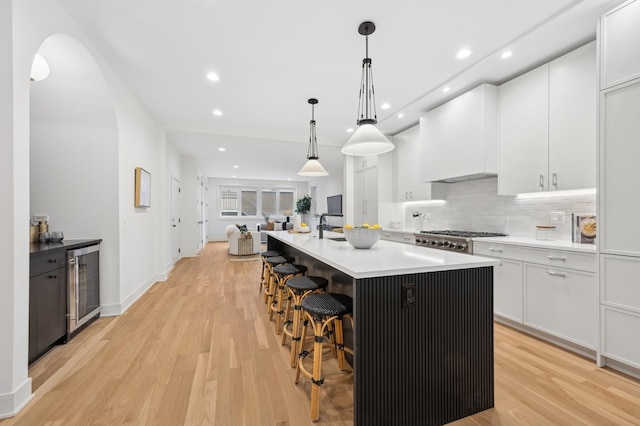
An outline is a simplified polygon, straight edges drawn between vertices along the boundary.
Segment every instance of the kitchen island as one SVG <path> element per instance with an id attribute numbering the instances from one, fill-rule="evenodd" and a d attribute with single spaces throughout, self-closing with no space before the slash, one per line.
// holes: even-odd
<path id="1" fill-rule="evenodd" d="M 318 239 L 317 234 L 297 234 L 284 231 L 268 231 L 268 250 L 281 250 L 309 268 L 309 275 L 322 275 L 330 280 L 329 291 L 348 294 L 354 298 L 355 329 L 352 338 L 354 346 L 354 425 L 423 424 L 444 424 L 493 407 L 494 403 L 493 339 L 493 266 L 499 264 L 496 260 L 381 240 L 369 250 L 354 249 L 348 242 L 331 239 L 344 237 L 343 234 L 326 232 L 323 239 Z"/>

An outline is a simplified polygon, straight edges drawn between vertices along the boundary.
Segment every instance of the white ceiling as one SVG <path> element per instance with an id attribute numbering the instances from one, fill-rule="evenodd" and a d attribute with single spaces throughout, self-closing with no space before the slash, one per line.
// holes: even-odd
<path id="1" fill-rule="evenodd" d="M 259 179 L 304 180 L 295 174 L 306 160 L 310 116 L 309 97 L 320 99 L 315 111 L 320 159 L 330 173 L 341 173 L 342 159 L 339 148 L 348 138 L 347 128 L 355 126 L 362 59 L 365 55 L 365 39 L 356 31 L 361 21 L 372 20 L 378 28 L 369 38 L 369 55 L 373 61 L 379 128 L 390 136 L 416 123 L 420 114 L 483 82 L 500 83 L 558 55 L 595 38 L 597 17 L 623 0 L 332 0 L 322 1 L 300 0 L 243 1 L 221 0 L 106 0 L 89 2 L 85 0 L 59 0 L 131 90 L 168 131 L 168 138 L 183 155 L 198 157 L 206 176 Z M 456 52 L 466 46 L 473 54 L 464 60 L 455 59 Z M 216 72 L 221 80 L 213 83 L 204 77 L 210 71 Z M 514 51 L 512 57 L 504 61 L 499 55 L 506 49 Z M 219 108 L 224 114 L 217 118 L 211 112 Z M 452 87 L 450 93 L 441 92 L 444 85 Z M 385 102 L 392 106 L 386 111 L 379 107 Z"/>

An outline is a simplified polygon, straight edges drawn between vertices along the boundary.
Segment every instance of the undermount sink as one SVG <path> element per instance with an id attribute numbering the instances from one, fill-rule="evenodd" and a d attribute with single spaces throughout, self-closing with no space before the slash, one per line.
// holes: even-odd
<path id="1" fill-rule="evenodd" d="M 336 241 L 346 242 L 347 241 L 345 237 L 329 237 L 331 238 L 326 238 L 328 239 Z"/>

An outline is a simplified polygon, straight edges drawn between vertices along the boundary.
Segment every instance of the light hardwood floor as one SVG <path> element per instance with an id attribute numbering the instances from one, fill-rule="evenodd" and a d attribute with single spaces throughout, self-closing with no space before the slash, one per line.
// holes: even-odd
<path id="1" fill-rule="evenodd" d="M 67 344 L 55 348 L 29 369 L 35 391 L 33 399 L 15 418 L 0 421 L 1 425 L 199 425 L 309 425 L 309 386 L 307 381 L 293 385 L 294 370 L 289 367 L 288 346 L 282 348 L 257 290 L 261 261 L 230 262 L 226 243 L 209 243 L 199 257 L 182 259 L 175 267 L 167 281 L 156 284 L 122 316 L 99 319 Z M 503 326 L 495 325 L 495 408 L 455 422 L 462 425 L 640 425 L 640 382 L 607 369 L 598 369 L 593 362 Z M 352 424 L 352 384 L 342 384 L 322 388 L 320 424 L 343 425 Z"/>

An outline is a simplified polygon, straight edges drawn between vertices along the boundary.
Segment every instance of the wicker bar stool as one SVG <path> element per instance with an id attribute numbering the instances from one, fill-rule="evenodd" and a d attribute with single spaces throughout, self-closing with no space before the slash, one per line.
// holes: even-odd
<path id="1" fill-rule="evenodd" d="M 274 257 L 283 255 L 279 251 L 264 251 L 260 253 L 262 262 L 262 270 L 260 280 L 259 292 L 263 292 L 263 287 L 267 287 L 268 277 L 269 277 L 266 259 L 270 257 Z"/>
<path id="2" fill-rule="evenodd" d="M 272 320 L 275 313 L 276 315 L 276 334 L 280 334 L 282 330 L 283 317 L 284 311 L 283 309 L 284 299 L 287 295 L 286 285 L 288 280 L 294 277 L 304 275 L 308 269 L 305 265 L 282 264 L 273 267 L 273 272 L 275 275 L 275 289 L 273 293 L 272 299 L 268 309 L 270 320 Z"/>
<path id="3" fill-rule="evenodd" d="M 273 272 L 273 268 L 278 265 L 289 263 L 292 263 L 296 258 L 289 256 L 274 256 L 265 258 L 267 270 L 267 281 L 264 287 L 264 301 L 267 305 L 267 313 L 269 313 L 270 305 L 273 299 L 273 296 L 275 292 L 275 276 Z"/>
<path id="4" fill-rule="evenodd" d="M 316 293 L 309 295 L 301 301 L 302 307 L 314 330 L 314 344 L 311 352 L 304 350 L 307 327 L 303 327 L 301 337 L 302 346 L 297 365 L 295 383 L 299 382 L 300 373 L 311 379 L 312 385 L 310 409 L 310 417 L 312 421 L 317 421 L 319 417 L 320 386 L 326 383 L 336 383 L 348 381 L 353 377 L 353 370 L 347 371 L 345 352 L 353 355 L 353 350 L 344 346 L 342 319 L 347 318 L 353 327 L 353 319 L 351 315 L 353 303 L 352 297 L 340 294 Z M 337 356 L 339 369 L 347 373 L 337 378 L 325 379 L 322 375 L 322 363 L 324 336 L 326 331 L 332 331 L 333 351 Z M 313 371 L 309 372 L 304 365 L 304 360 L 313 351 Z"/>
<path id="5" fill-rule="evenodd" d="M 282 345 L 286 343 L 287 336 L 291 337 L 291 347 L 290 351 L 291 355 L 290 362 L 292 368 L 296 366 L 296 360 L 298 353 L 298 343 L 301 338 L 301 332 L 300 323 L 302 319 L 301 311 L 302 309 L 301 303 L 304 298 L 310 294 L 320 291 L 325 291 L 328 285 L 328 279 L 318 276 L 302 276 L 300 277 L 294 277 L 288 280 L 286 284 L 289 295 L 284 312 L 284 317 L 285 321 L 283 326 Z M 290 321 L 292 301 L 293 303 L 293 319 Z"/>

